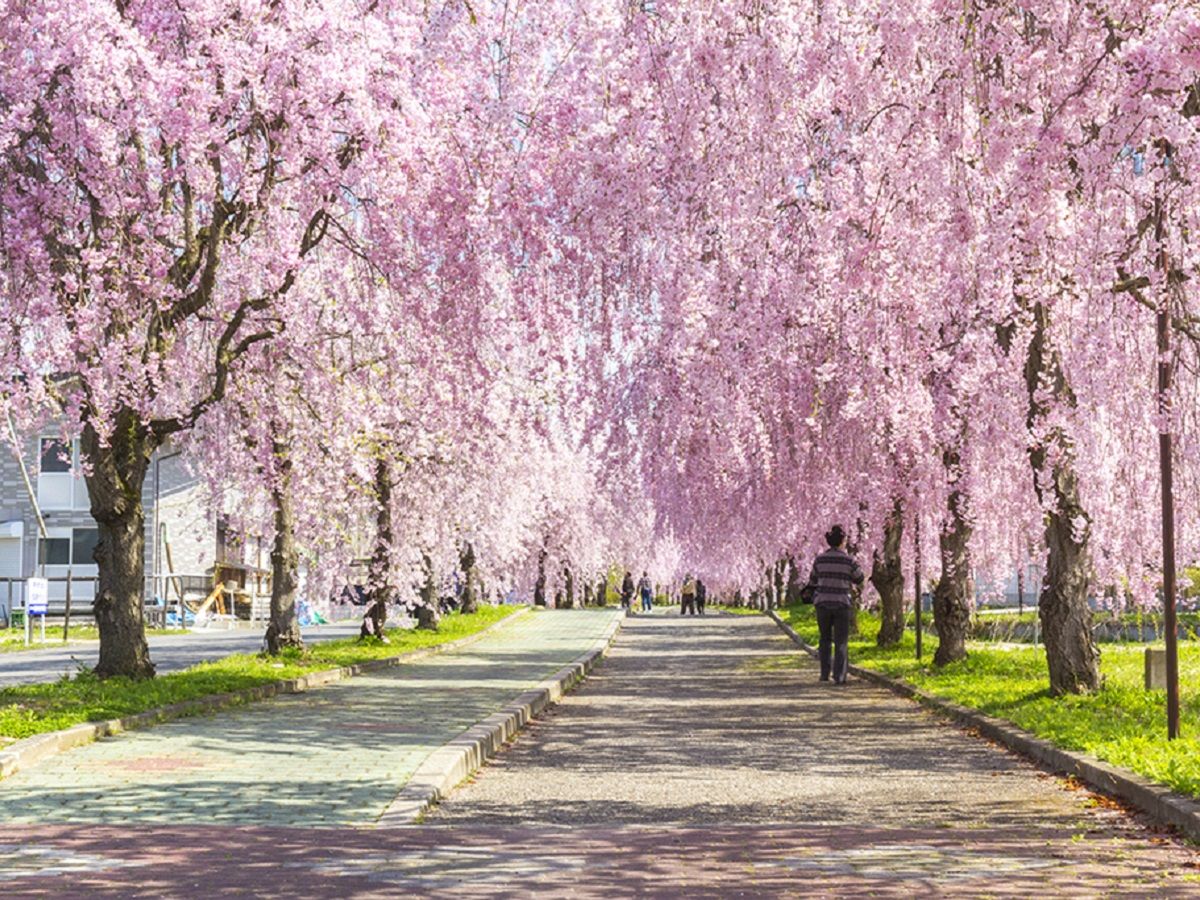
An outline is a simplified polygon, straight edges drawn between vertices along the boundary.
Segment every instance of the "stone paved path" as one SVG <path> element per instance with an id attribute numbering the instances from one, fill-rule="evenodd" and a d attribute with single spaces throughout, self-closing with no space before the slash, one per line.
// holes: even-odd
<path id="1" fill-rule="evenodd" d="M 628 619 L 613 650 L 592 676 L 418 826 L 384 829 L 145 823 L 136 812 L 117 817 L 122 824 L 0 824 L 0 895 L 7 897 L 354 897 L 776 897 L 1200 897 L 1200 857 L 1174 837 L 1044 773 L 877 687 L 856 682 L 843 689 L 816 684 L 812 667 L 767 619 L 729 616 L 682 620 L 658 615 Z M 378 743 L 355 737 L 354 768 L 338 781 L 343 789 L 389 745 L 393 735 L 378 735 Z M 368 821 L 372 817 L 345 810 L 347 821 Z M 185 809 L 174 822 L 196 822 Z M 446 705 L 469 697 L 445 693 Z"/>
<path id="2" fill-rule="evenodd" d="M 377 674 L 361 676 L 300 695 L 293 695 L 235 710 L 176 721 L 82 747 L 0 782 L 0 823 L 46 823 L 59 822 L 196 824 L 365 825 L 372 823 L 428 754 L 585 651 L 603 632 L 616 612 L 593 610 L 572 612 L 534 612 L 503 625 L 472 644 Z"/>

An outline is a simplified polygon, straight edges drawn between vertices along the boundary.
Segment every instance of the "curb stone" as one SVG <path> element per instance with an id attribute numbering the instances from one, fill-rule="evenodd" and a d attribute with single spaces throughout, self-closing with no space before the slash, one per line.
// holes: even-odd
<path id="1" fill-rule="evenodd" d="M 102 738 L 196 714 L 211 712 L 287 694 L 300 693 L 362 674 L 388 669 L 466 645 L 480 639 L 491 631 L 528 613 L 530 608 L 524 608 L 471 635 L 446 643 L 394 656 L 341 667 L 314 671 L 293 679 L 285 679 L 243 690 L 204 696 L 114 719 L 82 723 L 61 730 L 39 734 L 16 741 L 0 751 L 0 781 L 49 757 Z"/>
<path id="2" fill-rule="evenodd" d="M 465 731 L 430 755 L 408 779 L 376 823 L 378 828 L 396 828 L 415 824 L 428 810 L 446 797 L 453 788 L 478 769 L 541 712 L 558 701 L 584 678 L 608 651 L 624 621 L 624 616 L 616 616 L 602 635 L 589 650 L 539 684 L 521 694 L 501 709 Z"/>
<path id="3" fill-rule="evenodd" d="M 1142 811 L 1161 823 L 1172 825 L 1193 841 L 1200 841 L 1200 803 L 1153 782 L 1127 769 L 1110 764 L 1090 755 L 1062 749 L 1010 723 L 922 691 L 908 683 L 852 664 L 849 672 L 863 680 L 878 684 L 963 724 L 973 727 L 981 734 L 1032 760 L 1047 769 L 1077 778 L 1104 794 L 1114 797 Z M 796 645 L 815 658 L 818 651 L 806 642 L 771 609 L 766 612 Z"/>

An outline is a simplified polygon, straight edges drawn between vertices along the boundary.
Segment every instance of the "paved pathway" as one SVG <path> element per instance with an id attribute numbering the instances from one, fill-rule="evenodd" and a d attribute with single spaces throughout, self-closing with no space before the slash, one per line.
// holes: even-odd
<path id="1" fill-rule="evenodd" d="M 1193 849 L 1085 792 L 1076 790 L 881 689 L 857 682 L 843 689 L 816 684 L 812 666 L 765 618 L 713 617 L 686 620 L 657 615 L 628 619 L 610 656 L 591 677 L 420 825 L 397 829 L 278 827 L 266 813 L 221 799 L 248 790 L 228 772 L 207 775 L 152 762 L 157 751 L 144 745 L 136 793 L 120 786 L 83 824 L 0 825 L 0 895 L 139 897 L 654 896 L 1099 897 L 1200 896 L 1200 863 Z M 320 776 L 331 788 L 290 787 L 304 770 L 282 773 L 256 801 L 295 824 L 314 824 L 313 799 L 333 814 L 325 822 L 368 822 L 378 814 L 384 791 L 360 789 L 355 777 L 405 766 L 388 755 L 402 734 L 322 726 L 299 713 L 321 693 L 290 702 L 297 715 L 272 719 L 284 742 L 275 756 L 281 769 L 330 740 L 352 745 L 339 758 L 347 771 Z M 473 701 L 477 688 L 454 690 L 442 682 L 443 658 L 420 677 L 398 673 L 409 689 L 437 699 L 440 714 Z M 0 820 L 82 821 L 53 809 L 54 789 L 46 783 L 33 793 L 38 805 L 6 807 L 8 783 L 0 783 Z M 195 786 L 216 782 L 202 809 L 163 809 L 168 790 L 149 791 L 157 764 L 163 781 Z M 271 752 L 267 734 L 228 744 L 229 730 L 201 730 L 213 744 L 195 747 L 213 758 L 249 747 L 251 760 Z M 528 634 L 525 643 L 497 649 L 517 662 L 544 645 Z M 369 709 L 365 722 L 393 722 L 382 709 Z M 146 794 L 159 798 L 156 811 L 141 802 Z"/>
<path id="2" fill-rule="evenodd" d="M 376 674 L 361 676 L 300 695 L 292 695 L 231 711 L 180 720 L 82 747 L 0 782 L 0 823 L 145 823 L 314 826 L 323 825 L 369 825 L 376 820 L 404 782 L 429 753 L 581 654 L 600 637 L 616 612 L 591 610 L 570 613 L 535 612 L 503 625 L 472 644 Z"/>
<path id="3" fill-rule="evenodd" d="M 147 636 L 151 654 L 159 673 L 179 670 L 200 662 L 217 659 L 236 653 L 256 652 L 262 648 L 263 629 L 214 630 L 179 635 Z M 0 653 L 0 686 L 55 681 L 63 674 L 74 674 L 80 666 L 94 666 L 98 658 L 99 641 L 73 642 L 59 647 Z M 359 634 L 359 622 L 302 627 L 303 636 L 307 642 L 316 643 Z"/>

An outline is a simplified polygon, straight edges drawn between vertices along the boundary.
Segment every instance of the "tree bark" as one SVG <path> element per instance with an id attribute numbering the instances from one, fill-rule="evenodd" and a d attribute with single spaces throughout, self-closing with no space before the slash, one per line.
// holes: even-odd
<path id="1" fill-rule="evenodd" d="M 1090 581 L 1090 519 L 1079 497 L 1073 442 L 1063 428 L 1045 426 L 1056 406 L 1074 407 L 1075 399 L 1050 335 L 1050 316 L 1044 304 L 1038 303 L 1033 307 L 1034 325 L 1024 371 L 1029 400 L 1027 422 L 1032 439 L 1029 454 L 1038 496 L 1047 511 L 1045 536 L 1048 550 L 1047 566 L 1038 605 L 1048 664 L 1051 694 L 1084 693 L 1100 688 L 1099 651 L 1093 637 L 1091 611 L 1088 604 Z"/>
<path id="2" fill-rule="evenodd" d="M 966 645 L 969 628 L 973 588 L 968 547 L 972 531 L 967 515 L 967 497 L 956 488 L 950 494 L 946 519 L 939 538 L 942 573 L 934 592 L 933 603 L 934 622 L 939 638 L 939 645 L 934 657 L 934 665 L 941 666 L 967 657 Z M 959 457 L 957 451 L 945 451 L 942 458 L 954 484 L 959 476 Z"/>
<path id="3" fill-rule="evenodd" d="M 597 586 L 596 602 L 598 606 L 606 606 L 608 602 L 607 589 L 608 591 L 608 584 L 607 573 L 601 576 Z"/>
<path id="4" fill-rule="evenodd" d="M 271 555 L 272 569 L 272 585 L 270 607 L 270 619 L 265 636 L 268 653 L 275 656 L 285 647 L 303 648 L 303 643 L 296 611 L 296 596 L 298 585 L 298 553 L 294 532 L 295 522 L 291 491 L 291 474 L 292 466 L 289 447 L 284 440 L 272 439 L 272 449 L 279 466 L 279 478 L 271 493 L 275 507 L 274 524 L 274 543 Z"/>
<path id="5" fill-rule="evenodd" d="M 461 598 L 460 612 L 464 614 L 471 614 L 478 611 L 479 603 L 479 593 L 478 574 L 473 546 L 470 541 L 464 541 L 460 551 L 460 566 L 463 574 L 464 582 Z"/>
<path id="6" fill-rule="evenodd" d="M 538 567 L 538 573 L 534 590 L 534 605 L 544 607 L 547 605 L 546 594 L 546 579 L 545 568 L 546 552 L 544 549 L 539 552 Z"/>
<path id="7" fill-rule="evenodd" d="M 590 581 L 585 581 L 583 585 L 583 595 L 582 602 L 584 607 L 589 607 L 594 605 L 594 588 Z"/>
<path id="8" fill-rule="evenodd" d="M 151 455 L 157 447 L 157 441 L 131 410 L 121 410 L 116 417 L 117 426 L 106 444 L 91 424 L 85 424 L 81 437 L 81 449 L 89 464 L 85 475 L 92 517 L 97 521 L 99 539 L 94 556 L 98 566 L 98 585 L 93 609 L 100 636 L 99 659 L 94 673 L 102 678 L 122 676 L 138 679 L 154 677 L 155 668 L 150 658 L 144 631 L 145 548 L 145 520 L 141 494 Z"/>
<path id="9" fill-rule="evenodd" d="M 800 594 L 803 584 L 800 571 L 793 556 L 787 557 L 787 567 L 788 573 L 785 599 L 788 606 L 798 605 L 801 599 Z"/>
<path id="10" fill-rule="evenodd" d="M 563 590 L 563 601 L 560 607 L 570 609 L 575 607 L 575 582 L 573 574 L 569 567 L 564 567 L 563 572 L 564 585 Z"/>
<path id="11" fill-rule="evenodd" d="M 882 552 L 878 548 L 874 551 L 870 581 L 880 595 L 880 610 L 881 622 L 876 644 L 881 647 L 894 646 L 900 642 L 904 633 L 905 606 L 904 597 L 904 581 L 901 556 L 901 545 L 903 534 L 903 509 L 900 501 L 896 500 L 885 522 L 884 529 Z"/>
<path id="12" fill-rule="evenodd" d="M 374 637 L 386 642 L 385 630 L 387 615 L 387 605 L 394 593 L 391 577 L 391 550 L 394 539 L 392 520 L 392 490 L 391 469 L 386 459 L 381 455 L 376 461 L 374 484 L 377 507 L 375 544 L 368 573 L 367 611 L 362 623 L 360 638 Z"/>
<path id="13" fill-rule="evenodd" d="M 432 561 L 427 554 L 423 554 L 423 560 L 425 575 L 425 580 L 420 593 L 421 597 L 421 602 L 417 609 L 417 628 L 425 630 L 437 630 L 441 617 L 438 608 L 437 586 L 435 581 Z"/>

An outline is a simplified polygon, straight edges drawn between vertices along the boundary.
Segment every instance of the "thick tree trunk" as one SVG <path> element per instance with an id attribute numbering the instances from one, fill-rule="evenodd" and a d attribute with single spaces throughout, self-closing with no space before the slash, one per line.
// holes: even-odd
<path id="1" fill-rule="evenodd" d="M 878 548 L 874 551 L 870 581 L 880 595 L 880 628 L 877 638 L 877 645 L 881 647 L 894 646 L 900 642 L 904 633 L 905 608 L 904 585 L 901 555 L 901 545 L 903 534 L 903 511 L 901 503 L 897 499 L 885 523 L 882 552 Z"/>
<path id="2" fill-rule="evenodd" d="M 1080 501 L 1072 440 L 1061 427 L 1047 427 L 1047 422 L 1056 407 L 1075 405 L 1075 399 L 1050 336 L 1049 311 L 1040 303 L 1034 305 L 1034 331 L 1030 343 L 1024 372 L 1029 398 L 1027 422 L 1033 442 L 1029 453 L 1038 495 L 1047 509 L 1045 536 L 1049 553 L 1038 605 L 1047 656 L 1051 692 L 1056 695 L 1093 691 L 1100 687 L 1099 651 L 1094 640 L 1088 597 L 1091 571 L 1089 555 L 1090 518 Z"/>
<path id="3" fill-rule="evenodd" d="M 464 580 L 459 611 L 464 614 L 470 614 L 478 611 L 479 603 L 479 587 L 475 556 L 472 543 L 468 541 L 463 543 L 460 552 L 460 565 Z"/>
<path id="4" fill-rule="evenodd" d="M 427 630 L 437 630 L 441 618 L 438 608 L 438 599 L 432 561 L 426 553 L 423 557 L 425 580 L 421 590 L 421 602 L 417 610 L 417 628 Z"/>
<path id="5" fill-rule="evenodd" d="M 607 596 L 608 587 L 607 574 L 601 576 L 597 586 L 596 602 L 598 606 L 606 606 L 608 602 L 608 594 Z"/>
<path id="6" fill-rule="evenodd" d="M 296 611 L 296 595 L 298 587 L 298 565 L 299 557 L 294 534 L 295 522 L 290 483 L 292 466 L 287 443 L 273 439 L 272 448 L 279 465 L 279 479 L 272 493 L 275 508 L 274 525 L 274 543 L 271 555 L 272 571 L 272 586 L 270 606 L 270 619 L 265 636 L 268 653 L 276 655 L 285 647 L 303 648 L 303 643 Z"/>
<path id="7" fill-rule="evenodd" d="M 538 573 L 534 590 L 534 605 L 544 607 L 547 605 L 546 594 L 546 576 L 545 569 L 546 551 L 542 550 L 539 555 L 538 566 Z"/>
<path id="8" fill-rule="evenodd" d="M 589 607 L 594 605 L 594 597 L 595 595 L 593 586 L 590 581 L 585 581 L 583 585 L 583 595 L 582 602 L 584 607 Z"/>
<path id="9" fill-rule="evenodd" d="M 124 676 L 137 679 L 153 677 L 155 671 L 145 637 L 143 611 L 145 579 L 144 561 L 145 529 L 142 490 L 150 458 L 157 443 L 135 414 L 125 409 L 117 415 L 117 427 L 106 444 L 92 426 L 86 424 L 81 435 L 81 449 L 89 465 L 86 477 L 92 517 L 96 520 L 99 538 L 94 557 L 98 565 L 98 584 L 93 608 L 100 636 L 99 660 L 94 672 L 100 677 Z"/>
<path id="10" fill-rule="evenodd" d="M 362 623 L 360 638 L 374 637 L 386 642 L 385 630 L 387 617 L 387 605 L 394 593 L 391 577 L 391 550 L 394 539 L 392 523 L 392 489 L 391 470 L 387 461 L 381 456 L 376 461 L 374 484 L 377 506 L 375 543 L 368 573 L 368 607 Z"/>
<path id="11" fill-rule="evenodd" d="M 966 496 L 956 489 L 949 496 L 947 521 L 943 525 L 939 539 L 942 573 L 934 592 L 933 603 L 934 621 L 940 643 L 934 657 L 934 664 L 940 666 L 965 658 L 967 653 L 965 645 L 969 629 L 973 588 L 970 565 L 969 544 L 972 530 L 967 517 Z M 952 479 L 957 480 L 959 463 L 958 453 L 948 450 L 943 457 Z"/>

